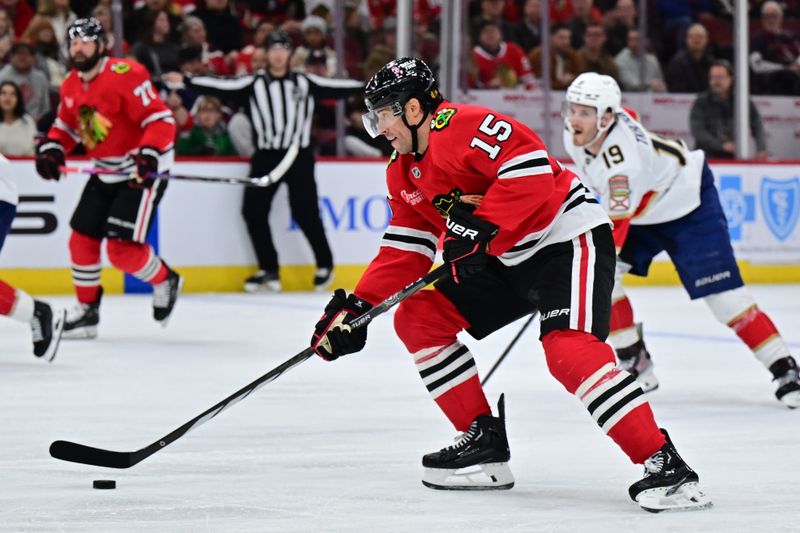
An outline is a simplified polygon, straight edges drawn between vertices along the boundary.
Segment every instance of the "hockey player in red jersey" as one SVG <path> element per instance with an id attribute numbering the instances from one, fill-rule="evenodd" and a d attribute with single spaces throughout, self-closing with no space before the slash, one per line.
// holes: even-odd
<path id="1" fill-rule="evenodd" d="M 451 266 L 451 277 L 401 302 L 395 315 L 395 330 L 413 357 L 417 370 L 436 403 L 462 436 L 455 444 L 423 457 L 424 485 L 438 489 L 507 489 L 514 485 L 502 403 L 494 417 L 480 384 L 472 353 L 456 336 L 463 329 L 478 340 L 536 309 L 541 313 L 541 340 L 550 372 L 571 393 L 578 397 L 598 424 L 635 463 L 645 463 L 645 477 L 631 486 L 628 494 L 644 508 L 655 510 L 708 507 L 711 501 L 699 490 L 697 474 L 680 458 L 665 431 L 659 429 L 641 388 L 630 374 L 616 367 L 613 349 L 603 342 L 608 334 L 615 255 L 609 219 L 580 179 L 548 154 L 542 141 L 526 126 L 489 109 L 444 101 L 429 67 L 416 58 L 400 58 L 382 67 L 366 85 L 365 127 L 374 135 L 382 134 L 396 149 L 386 172 L 392 218 L 380 248 L 352 294 L 338 288 L 315 327 L 311 345 L 327 361 L 364 348 L 366 328 L 353 329 L 347 324 L 379 301 L 428 272 L 433 262 L 438 238 L 444 234 L 443 258 Z"/>
<path id="2" fill-rule="evenodd" d="M 652 258 L 662 251 L 668 252 L 691 299 L 703 299 L 718 320 L 732 329 L 771 373 L 777 385 L 775 397 L 791 408 L 800 407 L 800 380 L 798 366 L 787 345 L 770 319 L 758 306 L 742 280 L 730 241 L 727 224 L 710 169 L 701 150 L 689 150 L 683 141 L 665 139 L 649 132 L 621 106 L 621 91 L 612 77 L 595 73 L 583 73 L 571 84 L 566 93 L 564 144 L 588 185 L 600 196 L 602 204 L 614 222 L 614 234 L 619 253 L 617 280 L 613 290 L 610 341 L 616 347 L 621 366 L 633 374 L 647 392 L 658 386 L 650 356 L 643 341 L 640 324 L 635 324 L 632 307 L 621 283 L 624 272 L 646 277 Z"/>
<path id="3" fill-rule="evenodd" d="M 174 158 L 175 123 L 171 113 L 152 87 L 148 72 L 136 62 L 108 57 L 104 30 L 95 18 L 76 20 L 68 29 L 69 54 L 74 67 L 62 84 L 57 119 L 36 151 L 36 169 L 44 179 L 59 180 L 66 155 L 81 142 L 98 167 L 116 170 L 130 175 L 94 175 L 88 180 L 71 220 L 72 233 L 69 242 L 73 280 L 79 304 L 67 315 L 63 338 L 95 338 L 99 321 L 101 258 L 101 242 L 105 239 L 108 258 L 115 267 L 153 285 L 153 313 L 156 321 L 165 324 L 173 308 L 183 281 L 181 276 L 166 265 L 145 240 L 157 206 L 166 188 L 166 182 L 150 176 L 168 170 Z"/>

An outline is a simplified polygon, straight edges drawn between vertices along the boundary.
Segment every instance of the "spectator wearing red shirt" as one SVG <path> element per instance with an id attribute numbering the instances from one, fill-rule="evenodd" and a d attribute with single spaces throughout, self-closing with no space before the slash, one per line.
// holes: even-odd
<path id="1" fill-rule="evenodd" d="M 15 35 L 22 35 L 33 17 L 35 13 L 26 0 L 0 0 L 0 8 L 5 9 L 13 22 Z"/>
<path id="2" fill-rule="evenodd" d="M 493 21 L 485 20 L 479 28 L 477 42 L 473 50 L 473 56 L 478 68 L 478 86 L 484 88 L 511 88 L 521 86 L 529 89 L 533 87 L 535 79 L 532 73 L 530 65 L 521 47 L 513 42 L 504 41 L 500 26 Z"/>

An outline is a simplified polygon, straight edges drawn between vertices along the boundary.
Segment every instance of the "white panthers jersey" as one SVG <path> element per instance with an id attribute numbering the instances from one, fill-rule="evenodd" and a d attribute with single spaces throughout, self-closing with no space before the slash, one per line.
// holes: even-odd
<path id="1" fill-rule="evenodd" d="M 578 173 L 587 186 L 600 196 L 600 203 L 613 220 L 629 218 L 632 225 L 649 225 L 671 221 L 686 215 L 700 205 L 700 185 L 705 155 L 701 150 L 690 151 L 682 140 L 667 140 L 647 131 L 642 125 L 625 112 L 619 112 L 614 124 L 610 129 L 596 157 L 583 148 L 574 146 L 568 131 L 564 130 L 564 146 L 579 169 Z"/>
<path id="2" fill-rule="evenodd" d="M 17 190 L 15 182 L 11 179 L 11 167 L 8 160 L 0 153 L 0 201 L 6 202 L 15 205 L 17 204 L 18 200 Z"/>

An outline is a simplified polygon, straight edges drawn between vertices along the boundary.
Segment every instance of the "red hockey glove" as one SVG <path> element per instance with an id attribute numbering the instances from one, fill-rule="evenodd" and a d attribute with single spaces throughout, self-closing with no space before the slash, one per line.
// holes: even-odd
<path id="1" fill-rule="evenodd" d="M 456 283 L 479 272 L 484 268 L 487 261 L 487 250 L 489 241 L 494 237 L 498 230 L 497 226 L 474 215 L 475 206 L 459 202 L 451 208 L 446 224 L 447 230 L 443 243 L 443 258 L 446 263 L 450 264 L 452 276 Z"/>
<path id="2" fill-rule="evenodd" d="M 158 174 L 158 159 L 159 153 L 157 149 L 148 146 L 140 147 L 139 153 L 134 158 L 136 166 L 136 176 L 131 179 L 128 183 L 131 188 L 147 188 L 151 187 L 155 180 L 152 176 Z"/>
<path id="3" fill-rule="evenodd" d="M 371 304 L 342 289 L 336 289 L 333 296 L 325 308 L 325 312 L 315 326 L 315 330 L 311 340 L 311 346 L 319 356 L 328 361 L 334 360 L 341 356 L 352 353 L 356 353 L 364 348 L 367 336 L 367 325 L 353 330 L 348 323 L 372 308 Z"/>
<path id="4" fill-rule="evenodd" d="M 60 168 L 65 166 L 64 148 L 59 142 L 54 140 L 45 138 L 36 148 L 36 161 L 35 165 L 38 173 L 43 179 L 50 180 L 59 180 L 62 174 Z"/>

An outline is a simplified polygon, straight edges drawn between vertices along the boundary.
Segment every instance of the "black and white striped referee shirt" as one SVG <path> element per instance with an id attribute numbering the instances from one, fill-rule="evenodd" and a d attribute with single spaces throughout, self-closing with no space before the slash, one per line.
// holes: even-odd
<path id="1" fill-rule="evenodd" d="M 309 147 L 310 137 L 316 98 L 343 98 L 360 92 L 364 86 L 362 82 L 354 80 L 328 78 L 306 73 L 289 70 L 285 77 L 272 78 L 267 71 L 261 70 L 255 73 L 234 78 L 207 76 L 194 76 L 188 82 L 202 93 L 213 93 L 223 98 L 234 98 L 243 104 L 243 111 L 249 116 L 253 129 L 253 142 L 256 150 L 285 150 Z"/>

